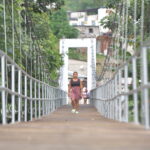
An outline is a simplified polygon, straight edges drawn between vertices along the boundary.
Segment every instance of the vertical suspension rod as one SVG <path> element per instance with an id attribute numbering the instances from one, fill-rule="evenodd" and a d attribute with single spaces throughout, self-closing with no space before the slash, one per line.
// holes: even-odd
<path id="1" fill-rule="evenodd" d="M 7 30 L 6 26 L 7 28 L 6 19 L 6 4 L 5 0 L 3 0 L 3 4 L 4 8 L 3 6 L 4 10 L 3 8 L 4 16 L 4 31 L 5 45 L 5 52 L 7 55 Z"/>

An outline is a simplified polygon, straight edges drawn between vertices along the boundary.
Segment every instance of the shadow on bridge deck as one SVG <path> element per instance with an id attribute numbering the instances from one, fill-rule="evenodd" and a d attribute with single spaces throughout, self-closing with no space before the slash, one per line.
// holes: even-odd
<path id="1" fill-rule="evenodd" d="M 119 123 L 115 121 L 106 119 L 102 117 L 98 113 L 95 108 L 89 105 L 81 105 L 80 112 L 79 114 L 71 114 L 71 106 L 64 106 L 59 109 L 48 116 L 46 116 L 41 119 L 26 123 L 19 123 L 12 125 L 0 126 L 0 150 L 150 150 L 150 131 L 144 130 L 143 127 L 130 124 L 123 123 Z"/>

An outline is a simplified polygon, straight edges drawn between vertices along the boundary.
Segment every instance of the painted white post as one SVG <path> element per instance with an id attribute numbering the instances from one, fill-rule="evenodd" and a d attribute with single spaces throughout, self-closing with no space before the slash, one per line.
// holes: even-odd
<path id="1" fill-rule="evenodd" d="M 144 113 L 144 120 L 145 128 L 148 129 L 150 128 L 150 121 L 149 116 L 150 118 L 149 114 L 150 110 L 149 109 L 149 93 L 148 88 L 143 88 L 142 91 L 142 101 L 144 102 L 142 102 L 144 106 L 143 108 L 145 109 L 141 111 L 145 112 Z M 148 67 L 147 52 L 147 48 L 145 47 L 143 47 L 141 53 L 142 70 L 142 84 L 143 86 L 148 84 Z"/>
<path id="2" fill-rule="evenodd" d="M 7 122 L 6 119 L 6 94 L 5 90 L 2 90 L 2 122 L 4 126 Z M 5 56 L 2 56 L 1 59 L 1 72 L 2 76 L 1 74 L 2 78 L 2 87 L 5 88 L 5 78 L 6 80 L 5 75 L 5 70 L 6 72 L 5 67 Z"/>
<path id="3" fill-rule="evenodd" d="M 33 82 L 31 78 L 30 80 L 30 119 L 32 122 L 33 114 L 33 108 L 32 110 L 33 106 L 33 104 L 32 101 L 33 103 L 32 97 L 33 97 L 32 93 L 33 87 L 32 89 L 32 84 Z"/>
<path id="4" fill-rule="evenodd" d="M 28 102 L 27 97 L 27 76 L 26 74 L 24 80 L 25 90 L 24 88 L 25 92 L 25 97 L 24 101 L 25 99 L 24 110 L 24 114 L 25 112 L 24 116 L 24 120 L 26 123 L 27 119 L 27 100 Z"/>
<path id="5" fill-rule="evenodd" d="M 68 54 L 68 48 L 67 44 L 69 41 L 64 40 L 66 39 L 61 39 L 63 40 L 60 40 L 60 53 L 63 54 L 63 58 L 64 64 L 61 69 L 60 72 L 61 73 L 59 82 L 60 84 L 60 88 L 66 91 L 67 93 L 68 89 L 68 57 L 67 52 Z"/>
<path id="6" fill-rule="evenodd" d="M 11 86 L 12 92 L 15 92 L 15 67 L 13 64 L 12 66 L 11 70 L 12 68 L 11 73 L 12 73 L 11 76 L 11 83 L 12 85 Z M 13 93 L 11 97 L 12 107 L 12 123 L 15 123 L 15 96 Z"/>
<path id="7" fill-rule="evenodd" d="M 37 84 L 35 80 L 34 83 L 34 99 L 35 97 L 34 106 L 34 110 L 35 108 L 34 112 L 34 114 L 35 112 L 34 117 L 37 118 Z"/>
<path id="8" fill-rule="evenodd" d="M 21 95 L 22 89 L 22 74 L 21 70 L 18 70 L 18 93 Z M 22 97 L 20 96 L 18 98 L 18 122 L 22 121 L 21 120 L 21 116 L 22 106 L 21 108 L 22 104 L 21 106 L 22 101 Z"/>
<path id="9" fill-rule="evenodd" d="M 87 58 L 88 62 L 87 67 L 88 68 L 87 73 L 87 85 L 88 91 L 96 87 L 96 54 L 96 39 L 94 38 L 86 38 L 84 39 L 61 39 L 60 42 L 60 54 L 64 54 L 63 55 L 64 64 L 60 70 L 60 74 L 59 83 L 60 88 L 65 91 L 68 91 L 68 53 L 68 49 L 71 48 L 87 47 L 88 54 Z"/>
<path id="10" fill-rule="evenodd" d="M 41 115 L 41 99 L 40 101 L 41 95 L 41 84 L 42 83 L 38 82 L 38 99 L 39 97 L 38 104 L 39 104 L 38 107 L 38 113 L 39 111 L 38 116 L 40 119 Z"/>

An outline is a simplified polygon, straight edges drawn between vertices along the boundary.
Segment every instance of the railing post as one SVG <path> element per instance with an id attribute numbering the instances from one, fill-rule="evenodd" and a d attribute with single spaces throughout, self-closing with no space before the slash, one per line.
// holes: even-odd
<path id="1" fill-rule="evenodd" d="M 105 111 L 104 110 L 104 115 L 106 118 L 107 109 L 106 111 L 106 107 L 105 94 L 105 90 L 104 89 L 106 85 L 105 84 L 102 88 L 103 94 L 103 99 Z"/>
<path id="2" fill-rule="evenodd" d="M 54 92 L 53 98 L 54 102 L 54 111 L 56 108 L 56 101 L 55 97 L 56 93 L 55 94 L 55 89 L 53 90 Z"/>
<path id="3" fill-rule="evenodd" d="M 33 105 L 32 100 L 33 102 L 32 97 L 32 89 L 33 91 L 32 84 L 32 79 L 30 79 L 30 119 L 32 122 L 33 116 L 33 108 L 32 110 L 33 106 L 31 105 Z"/>
<path id="4" fill-rule="evenodd" d="M 47 88 L 47 84 L 45 87 L 45 99 L 46 97 L 45 106 L 45 111 L 47 116 L 48 112 L 46 111 L 48 111 L 47 104 L 47 100 L 48 96 L 47 93 L 48 89 Z"/>
<path id="5" fill-rule="evenodd" d="M 52 111 L 54 111 L 54 89 L 52 89 Z"/>
<path id="6" fill-rule="evenodd" d="M 117 108 L 117 102 L 116 104 L 117 101 L 115 97 L 114 104 L 114 120 L 117 120 L 116 114 Z M 116 96 L 116 88 L 117 90 L 116 83 L 116 77 L 115 75 L 114 82 L 114 96 Z"/>
<path id="7" fill-rule="evenodd" d="M 132 63 L 133 77 L 132 76 L 133 80 L 133 90 L 136 90 L 137 88 L 137 73 L 136 60 L 137 60 L 136 57 L 133 57 L 132 59 Z M 137 92 L 134 92 L 133 96 L 134 100 L 134 121 L 137 125 L 139 123 L 138 114 L 138 103 Z"/>
<path id="8" fill-rule="evenodd" d="M 104 87 L 104 96 L 106 109 L 106 117 L 108 117 L 109 108 L 108 105 L 107 96 L 108 98 L 108 94 L 107 91 L 108 93 L 107 86 L 106 84 Z"/>
<path id="9" fill-rule="evenodd" d="M 112 84 L 113 84 L 112 97 L 115 97 L 115 79 L 114 77 Z M 113 120 L 115 120 L 115 98 L 113 101 Z"/>
<path id="10" fill-rule="evenodd" d="M 114 92 L 113 94 L 114 90 L 113 79 L 111 82 L 111 99 L 115 96 L 113 96 Z M 111 119 L 114 119 L 114 100 L 111 100 L 112 105 L 112 114 Z"/>
<path id="11" fill-rule="evenodd" d="M 34 107 L 35 111 L 34 109 L 35 117 L 36 119 L 37 117 L 37 99 L 36 101 L 37 96 L 37 92 L 36 81 L 34 81 L 34 100 L 35 98 L 34 103 Z"/>
<path id="12" fill-rule="evenodd" d="M 5 90 L 2 90 L 2 122 L 4 126 L 6 123 L 6 94 Z M 5 57 L 4 54 L 1 58 L 1 65 L 2 79 L 2 87 L 5 88 Z"/>
<path id="13" fill-rule="evenodd" d="M 103 114 L 105 117 L 106 111 L 106 103 L 104 99 L 104 93 L 105 95 L 104 90 L 104 85 L 102 88 L 102 94 L 103 106 L 104 110 L 103 108 L 104 111 Z"/>
<path id="14" fill-rule="evenodd" d="M 109 99 L 113 98 L 112 97 L 112 81 L 109 81 Z M 110 100 L 110 119 L 112 119 L 112 114 L 113 116 L 112 112 L 113 110 L 112 100 Z"/>
<path id="15" fill-rule="evenodd" d="M 50 110 L 49 104 L 50 105 L 49 101 L 50 101 L 49 88 L 49 86 L 47 87 L 48 91 L 48 102 L 47 103 L 48 107 L 47 105 L 48 109 L 48 115 L 50 113 L 49 109 Z"/>
<path id="16" fill-rule="evenodd" d="M 52 91 L 51 86 L 49 90 L 50 96 L 50 112 L 52 112 L 52 101 L 51 94 L 52 96 Z"/>
<path id="17" fill-rule="evenodd" d="M 100 91 L 100 88 L 99 88 L 95 91 L 96 92 L 96 94 L 94 99 L 96 99 L 94 100 L 95 102 L 98 103 L 99 106 L 99 112 L 102 114 L 102 106 L 101 106 L 101 91 Z M 99 99 L 99 100 L 98 100 Z M 96 100 L 96 101 L 95 100 Z"/>
<path id="18" fill-rule="evenodd" d="M 109 100 L 109 118 L 112 119 L 112 102 L 113 101 Z M 111 81 L 108 83 L 109 87 L 108 85 L 109 95 L 109 99 L 111 99 L 112 94 L 111 96 L 112 90 Z"/>
<path id="19" fill-rule="evenodd" d="M 106 85 L 107 89 L 106 87 L 107 91 L 106 96 L 106 100 L 110 98 L 110 86 L 109 88 L 110 83 L 107 83 L 107 87 Z M 107 116 L 110 120 L 110 103 L 112 103 L 108 100 L 107 102 L 108 106 L 107 105 L 108 109 L 108 114 Z"/>
<path id="20" fill-rule="evenodd" d="M 57 89 L 56 91 L 57 95 L 56 93 L 57 97 L 56 96 L 57 100 L 57 109 L 60 105 L 59 101 L 60 102 L 58 91 Z"/>
<path id="21" fill-rule="evenodd" d="M 118 120 L 119 120 L 118 113 L 119 108 L 118 107 L 118 98 L 116 98 L 115 101 L 115 119 Z M 118 74 L 116 74 L 115 79 L 115 96 L 117 96 L 118 92 L 118 81 L 117 83 L 118 79 Z"/>
<path id="22" fill-rule="evenodd" d="M 55 96 L 56 100 L 56 108 L 60 107 L 59 106 L 59 102 L 57 92 L 56 88 L 55 90 L 56 92 Z"/>
<path id="23" fill-rule="evenodd" d="M 42 82 L 42 115 L 44 115 L 44 84 Z"/>
<path id="24" fill-rule="evenodd" d="M 22 74 L 21 70 L 18 70 L 18 93 L 21 94 L 22 93 L 22 89 L 21 91 L 22 87 Z M 22 108 L 21 110 L 22 106 L 21 104 L 22 102 L 22 98 L 20 95 L 18 98 L 18 122 L 22 121 L 21 120 L 21 114 Z"/>
<path id="25" fill-rule="evenodd" d="M 25 123 L 27 120 L 27 76 L 25 75 L 24 83 L 25 89 L 25 105 L 24 103 L 25 107 L 24 105 L 25 109 L 25 111 L 24 109 L 25 113 L 24 116 L 25 114 L 24 119 Z"/>
<path id="26" fill-rule="evenodd" d="M 111 83 L 108 83 L 107 86 L 107 93 L 106 100 L 110 98 L 110 89 L 109 84 Z M 111 101 L 109 100 L 107 101 L 108 107 L 107 105 L 108 109 L 108 116 L 107 116 L 110 120 L 110 107 Z"/>
<path id="27" fill-rule="evenodd" d="M 98 101 L 99 97 L 98 89 L 99 90 L 98 88 L 95 93 L 94 91 L 95 95 L 92 95 L 92 96 L 94 102 L 96 98 L 97 100 L 96 102 L 98 108 L 97 108 L 100 113 L 101 113 L 101 107 L 100 109 L 99 104 L 100 100 L 99 99 Z"/>
<path id="28" fill-rule="evenodd" d="M 60 101 L 61 103 L 59 104 L 63 105 L 63 95 L 62 91 L 59 91 L 60 95 Z"/>
<path id="29" fill-rule="evenodd" d="M 53 93 L 53 89 L 51 87 L 51 113 L 53 110 L 53 95 L 52 97 Z"/>
<path id="30" fill-rule="evenodd" d="M 123 71 L 119 70 L 119 77 L 118 75 L 119 79 L 119 94 L 121 94 L 122 88 L 122 72 Z M 122 108 L 121 104 L 122 96 L 120 96 L 119 99 L 119 121 L 122 121 Z"/>
<path id="31" fill-rule="evenodd" d="M 49 89 L 47 84 L 47 105 L 46 103 L 47 107 L 47 114 L 49 114 L 49 92 L 48 91 Z"/>
<path id="32" fill-rule="evenodd" d="M 46 104 L 47 100 L 47 88 L 45 84 L 45 96 L 44 105 L 45 115 L 47 115 L 47 108 Z"/>
<path id="33" fill-rule="evenodd" d="M 54 111 L 54 89 L 52 89 L 52 97 L 51 95 L 52 101 L 52 111 Z"/>
<path id="34" fill-rule="evenodd" d="M 148 90 L 147 88 L 143 88 L 142 91 L 142 99 L 144 107 L 144 110 L 142 110 L 144 113 L 144 118 L 145 128 L 148 129 L 149 129 L 149 123 L 150 125 L 149 120 L 149 101 Z M 141 64 L 142 68 L 142 84 L 143 86 L 148 84 L 148 70 L 147 55 L 147 48 L 145 47 L 143 47 L 141 52 L 141 56 L 142 66 Z"/>
<path id="35" fill-rule="evenodd" d="M 104 107 L 103 94 L 103 89 L 104 88 L 100 87 L 100 91 L 101 93 L 100 98 L 100 102 L 102 110 L 101 109 L 101 114 L 104 115 Z"/>
<path id="36" fill-rule="evenodd" d="M 46 115 L 46 103 L 45 105 L 46 101 L 46 85 L 44 83 L 44 115 Z"/>
<path id="37" fill-rule="evenodd" d="M 124 81 L 125 84 L 125 90 L 126 94 L 128 91 L 128 67 L 126 64 L 124 68 L 125 72 L 125 78 L 124 76 L 125 82 Z M 128 107 L 129 109 L 128 104 L 129 106 L 128 101 L 128 95 L 126 95 L 125 98 L 125 121 L 128 122 Z"/>
<path id="38" fill-rule="evenodd" d="M 49 92 L 48 90 L 49 96 L 49 114 L 51 111 L 51 107 L 50 98 L 51 100 L 50 95 L 51 97 L 50 92 L 50 86 L 49 88 Z"/>
<path id="39" fill-rule="evenodd" d="M 57 88 L 57 92 L 59 100 L 58 99 L 59 103 L 59 108 L 61 105 L 61 99 L 60 101 L 61 97 L 60 99 L 60 94 Z"/>
<path id="40" fill-rule="evenodd" d="M 114 97 L 114 84 L 113 83 L 114 81 L 112 79 L 111 84 L 111 99 Z M 112 105 L 111 103 L 112 107 L 111 110 L 112 108 L 111 115 L 111 119 L 114 119 L 114 100 L 111 100 L 111 101 Z"/>
<path id="41" fill-rule="evenodd" d="M 51 110 L 53 111 L 54 104 L 53 103 L 53 89 L 51 89 Z"/>
<path id="42" fill-rule="evenodd" d="M 54 112 L 56 108 L 57 107 L 56 102 L 56 98 L 55 100 L 56 96 L 56 92 L 54 88 L 54 96 L 53 96 L 55 107 L 54 108 Z"/>
<path id="43" fill-rule="evenodd" d="M 39 102 L 38 100 L 39 104 L 38 106 L 40 107 L 38 107 L 39 111 L 39 115 L 38 113 L 40 119 L 41 115 L 41 99 L 40 101 L 41 97 L 40 99 L 41 95 L 41 90 L 40 89 L 41 85 L 39 81 L 38 86 L 38 94 Z"/>
<path id="44" fill-rule="evenodd" d="M 15 67 L 13 64 L 11 67 L 11 88 L 12 92 L 16 92 L 15 91 Z M 12 112 L 12 121 L 10 122 L 15 123 L 15 97 L 14 93 L 11 95 Z"/>
<path id="45" fill-rule="evenodd" d="M 102 99 L 103 101 L 102 100 L 103 108 L 103 114 L 105 117 L 106 110 L 104 98 L 104 87 L 105 86 L 101 87 L 102 93 Z"/>

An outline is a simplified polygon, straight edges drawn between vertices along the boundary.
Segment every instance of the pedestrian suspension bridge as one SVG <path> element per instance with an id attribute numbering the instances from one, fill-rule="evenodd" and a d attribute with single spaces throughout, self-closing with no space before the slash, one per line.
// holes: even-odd
<path id="1" fill-rule="evenodd" d="M 83 39 L 84 42 L 78 47 L 88 47 L 88 89 L 90 89 L 90 104 L 86 105 L 80 105 L 80 114 L 71 114 L 71 105 L 68 105 L 67 96 L 67 63 L 60 69 L 59 86 L 51 86 L 58 83 L 52 81 L 49 77 L 49 71 L 46 67 L 46 62 L 47 58 L 42 58 L 42 50 L 39 46 L 38 38 L 35 33 L 33 23 L 27 10 L 14 9 L 15 5 L 14 1 L 9 2 L 6 0 L 2 0 L 0 6 L 0 24 L 0 34 L 2 39 L 0 45 L 0 124 L 0 149 L 5 150 L 11 149 L 12 150 L 26 149 L 31 150 L 47 150 L 51 149 L 56 150 L 63 149 L 76 150 L 74 149 L 89 150 L 150 150 L 150 144 L 150 91 L 150 43 L 147 37 L 149 34 L 144 21 L 145 15 L 146 0 L 144 0 L 138 3 L 138 0 L 134 0 L 134 8 L 131 8 L 128 0 L 124 1 L 118 5 L 114 18 L 114 26 L 116 26 L 112 38 L 112 42 L 108 50 L 108 54 L 105 60 L 101 74 L 96 74 L 96 48 L 94 44 L 95 39 L 87 39 L 91 42 L 86 43 L 86 39 Z M 62 39 L 60 43 L 61 53 L 65 53 L 69 47 L 77 47 L 78 44 L 72 45 L 76 40 L 70 43 L 69 39 Z M 133 10 L 133 14 L 134 19 L 132 20 L 129 13 L 129 9 Z M 67 62 L 67 57 L 64 57 L 64 61 Z M 141 9 L 137 10 L 139 3 Z M 131 78 L 131 84 L 127 81 Z M 133 54 L 129 55 L 128 50 Z"/>

